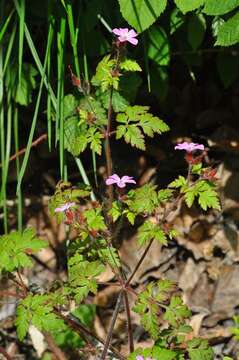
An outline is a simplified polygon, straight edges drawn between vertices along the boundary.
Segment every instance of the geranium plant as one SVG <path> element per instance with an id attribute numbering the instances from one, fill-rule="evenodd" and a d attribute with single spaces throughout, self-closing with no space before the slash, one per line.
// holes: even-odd
<path id="1" fill-rule="evenodd" d="M 16 318 L 17 335 L 22 342 L 26 338 L 31 323 L 44 334 L 53 334 L 60 329 L 64 331 L 70 328 L 79 333 L 84 341 L 85 350 L 81 358 L 88 358 L 91 351 L 99 359 L 103 360 L 107 358 L 136 360 L 213 359 L 213 353 L 206 340 L 192 337 L 192 329 L 188 324 L 191 314 L 181 297 L 176 283 L 166 279 L 160 279 L 155 282 L 149 282 L 139 294 L 132 285 L 135 275 L 144 261 L 154 240 L 165 246 L 177 234 L 170 219 L 183 201 L 189 208 L 195 203 L 205 210 L 212 208 L 220 211 L 220 204 L 216 188 L 215 170 L 202 166 L 206 151 L 204 145 L 184 142 L 176 145 L 175 150 L 185 150 L 185 159 L 188 164 L 188 173 L 186 177 L 180 176 L 163 189 L 149 183 L 139 187 L 131 174 L 124 175 L 124 168 L 116 175 L 114 160 L 111 154 L 111 138 L 122 139 L 130 146 L 145 150 L 146 137 L 154 137 L 170 130 L 168 125 L 161 119 L 149 112 L 149 106 L 131 105 L 124 95 L 128 84 L 122 81 L 124 74 L 141 71 L 139 64 L 126 56 L 126 47 L 128 43 L 136 46 L 138 42 L 136 31 L 123 28 L 112 30 L 117 37 L 114 41 L 112 53 L 104 57 L 97 66 L 95 74 L 89 83 L 78 78 L 71 72 L 72 83 L 79 91 L 79 98 L 69 94 L 64 98 L 65 110 L 64 130 L 66 138 L 65 148 L 75 156 L 79 156 L 88 146 L 97 154 L 104 155 L 106 164 L 106 173 L 102 183 L 103 194 L 97 196 L 94 188 L 89 186 L 73 187 L 68 183 L 60 183 L 50 200 L 49 207 L 51 215 L 57 217 L 58 222 L 63 222 L 76 233 L 75 239 L 67 244 L 67 262 L 68 270 L 67 279 L 58 286 L 48 290 L 34 291 L 26 282 L 22 276 L 22 269 L 32 265 L 32 254 L 46 246 L 46 242 L 37 238 L 33 229 L 26 229 L 23 233 L 15 232 L 2 236 L 0 243 L 0 271 L 9 277 L 17 287 L 16 295 L 19 299 Z M 106 266 L 110 267 L 114 275 L 114 282 L 118 289 L 117 299 L 106 339 L 100 339 L 87 327 L 73 318 L 71 312 L 72 302 L 78 305 L 84 303 L 90 293 L 96 294 L 98 289 L 98 276 L 105 271 Z M 122 265 L 115 238 L 124 223 L 123 219 L 136 228 L 139 245 L 146 247 L 136 266 L 130 273 L 126 273 Z M 115 323 L 122 303 L 124 304 L 127 320 L 128 354 L 124 354 L 111 345 Z M 138 313 L 143 327 L 154 342 L 153 346 L 147 349 L 135 348 L 131 312 Z M 135 301 L 134 307 L 130 308 L 128 294 L 133 294 Z M 95 343 L 102 343 L 100 349 Z"/>

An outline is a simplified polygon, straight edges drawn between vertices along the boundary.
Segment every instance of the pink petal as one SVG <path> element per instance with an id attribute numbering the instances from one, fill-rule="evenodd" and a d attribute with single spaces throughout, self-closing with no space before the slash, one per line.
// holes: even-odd
<path id="1" fill-rule="evenodd" d="M 121 29 L 115 28 L 111 31 L 114 33 L 114 34 L 120 36 L 121 34 Z"/>
<path id="2" fill-rule="evenodd" d="M 111 179 L 113 178 L 110 178 L 106 179 L 106 185 L 111 185 L 117 183 L 117 180 Z"/>
<path id="3" fill-rule="evenodd" d="M 131 183 L 136 184 L 136 181 L 132 178 L 134 177 L 124 176 L 121 178 L 121 182 L 122 181 L 126 183 Z"/>
<path id="4" fill-rule="evenodd" d="M 132 38 L 133 37 L 135 37 L 139 35 L 134 31 L 136 30 L 132 29 L 128 32 L 128 36 Z"/>
<path id="5" fill-rule="evenodd" d="M 128 42 L 134 45 L 137 45 L 138 43 L 138 39 L 132 38 L 127 39 Z"/>
<path id="6" fill-rule="evenodd" d="M 120 188 L 124 188 L 126 185 L 124 181 L 122 181 L 122 178 L 118 183 L 117 181 L 117 186 Z"/>
<path id="7" fill-rule="evenodd" d="M 122 35 L 118 37 L 118 40 L 121 42 L 126 42 L 127 41 L 127 37 L 124 35 Z"/>
<path id="8" fill-rule="evenodd" d="M 106 185 L 111 185 L 115 183 L 118 183 L 120 181 L 120 177 L 116 174 L 111 175 L 109 178 L 106 179 Z"/>
<path id="9" fill-rule="evenodd" d="M 114 174 L 109 177 L 110 178 L 116 180 L 116 181 L 120 181 L 120 177 L 116 174 Z"/>
<path id="10" fill-rule="evenodd" d="M 197 149 L 200 150 L 202 150 L 202 152 L 205 148 L 203 144 L 195 144 L 197 145 Z"/>
<path id="11" fill-rule="evenodd" d="M 132 179 L 127 180 L 124 182 L 128 183 L 131 183 L 136 184 L 136 181 Z"/>
<path id="12" fill-rule="evenodd" d="M 120 28 L 121 34 L 122 35 L 128 35 L 129 31 L 128 28 Z"/>
<path id="13" fill-rule="evenodd" d="M 68 203 L 62 205 L 62 206 L 55 208 L 54 212 L 64 212 L 70 208 L 75 205 L 75 202 L 70 202 Z"/>

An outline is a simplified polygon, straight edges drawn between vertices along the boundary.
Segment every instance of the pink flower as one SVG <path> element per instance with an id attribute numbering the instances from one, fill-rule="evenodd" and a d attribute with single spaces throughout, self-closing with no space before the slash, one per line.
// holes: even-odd
<path id="1" fill-rule="evenodd" d="M 141 355 L 137 355 L 139 356 L 136 356 L 136 360 L 155 360 L 149 357 L 145 358 Z"/>
<path id="2" fill-rule="evenodd" d="M 134 45 L 136 45 L 138 44 L 138 40 L 136 38 L 138 34 L 133 29 L 129 30 L 128 28 L 116 28 L 112 30 L 113 33 L 118 36 L 119 43 L 120 42 L 128 42 Z"/>
<path id="3" fill-rule="evenodd" d="M 121 178 L 116 174 L 114 174 L 109 177 L 109 178 L 106 179 L 106 185 L 109 185 L 116 184 L 118 187 L 123 188 L 126 186 L 126 183 L 131 183 L 136 184 L 135 180 L 133 180 L 133 177 L 130 177 L 126 175 Z"/>
<path id="4" fill-rule="evenodd" d="M 196 143 L 192 143 L 182 142 L 184 143 L 177 144 L 174 149 L 177 150 L 184 150 L 189 153 L 190 153 L 196 150 L 200 150 L 202 151 L 204 150 L 204 146 L 205 145 Z"/>
<path id="5" fill-rule="evenodd" d="M 67 203 L 66 203 L 59 207 L 55 208 L 55 210 L 53 210 L 57 213 L 62 212 L 64 212 L 69 209 L 76 204 L 74 203 L 76 202 L 69 202 Z"/>

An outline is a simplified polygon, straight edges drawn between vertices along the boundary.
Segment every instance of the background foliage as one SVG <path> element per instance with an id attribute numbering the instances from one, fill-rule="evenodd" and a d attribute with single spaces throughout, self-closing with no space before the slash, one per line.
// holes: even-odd
<path id="1" fill-rule="evenodd" d="M 146 90 L 151 91 L 150 101 L 159 112 L 164 113 L 169 117 L 177 115 L 171 108 L 177 106 L 175 88 L 182 82 L 206 83 L 204 78 L 217 78 L 225 89 L 229 89 L 238 77 L 238 59 L 237 44 L 239 40 L 239 31 L 238 0 L 190 0 L 161 1 L 155 0 L 107 0 L 72 1 L 66 0 L 44 0 L 39 3 L 26 0 L 2 1 L 0 15 L 0 70 L 2 75 L 0 81 L 1 165 L 1 194 L 0 199 L 4 215 L 4 227 L 7 231 L 7 211 L 6 198 L 14 196 L 15 190 L 7 187 L 12 168 L 17 187 L 18 227 L 22 228 L 22 191 L 33 140 L 43 134 L 47 133 L 49 151 L 55 153 L 55 147 L 58 153 L 60 173 L 58 177 L 67 178 L 67 168 L 71 162 L 71 157 L 66 150 L 70 151 L 85 183 L 89 182 L 86 172 L 78 155 L 82 149 L 74 147 L 74 139 L 78 136 L 75 124 L 77 114 L 71 113 L 79 93 L 72 94 L 72 87 L 67 66 L 71 65 L 72 70 L 84 81 L 91 79 L 96 61 L 110 50 L 112 38 L 111 28 L 130 25 L 140 33 L 140 45 L 134 50 L 133 55 L 139 62 L 143 71 L 128 75 L 128 87 L 122 82 L 122 95 L 115 93 L 114 104 L 116 110 L 124 110 L 129 100 L 144 97 Z M 96 173 L 97 156 L 100 152 L 97 142 L 97 134 L 88 134 L 85 145 L 90 141 L 94 168 Z M 23 160 L 18 158 L 10 165 L 10 156 L 26 146 Z M 107 93 L 101 100 L 107 104 Z M 97 79 L 93 78 L 91 82 L 95 83 Z M 194 127 L 192 119 L 190 126 Z"/>

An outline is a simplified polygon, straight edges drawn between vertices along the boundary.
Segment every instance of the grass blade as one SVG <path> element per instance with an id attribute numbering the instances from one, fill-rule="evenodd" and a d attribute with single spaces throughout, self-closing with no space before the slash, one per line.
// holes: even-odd
<path id="1" fill-rule="evenodd" d="M 13 9 L 8 16 L 4 24 L 3 25 L 0 30 L 0 41 L 1 43 L 2 39 L 6 32 L 11 19 L 13 14 L 15 10 Z"/>
<path id="2" fill-rule="evenodd" d="M 22 231 L 23 216 L 22 205 L 22 196 L 21 185 L 17 194 L 17 214 L 18 230 L 21 231 Z M 18 110 L 17 106 L 15 106 L 14 111 L 14 137 L 15 153 L 18 153 L 19 149 L 19 138 L 18 133 L 19 135 L 18 124 Z M 20 169 L 20 163 L 18 155 L 16 158 L 16 165 L 17 181 L 19 181 Z"/>
<path id="3" fill-rule="evenodd" d="M 58 51 L 57 58 L 58 80 L 57 85 L 58 83 L 57 90 L 57 104 L 55 128 L 56 134 L 56 144 L 59 138 L 60 167 L 60 172 L 61 178 L 64 178 L 64 120 L 63 107 L 64 101 L 63 103 L 64 97 L 64 73 L 65 69 L 64 56 L 65 49 L 66 27 L 66 18 L 61 18 L 60 24 L 60 28 L 57 34 L 57 45 Z"/>
<path id="4" fill-rule="evenodd" d="M 44 85 L 45 74 L 47 62 L 48 55 L 50 48 L 50 38 L 48 34 L 48 36 L 46 50 L 43 69 L 39 90 L 35 107 L 32 123 L 30 131 L 26 149 L 22 164 L 19 175 L 18 179 L 17 190 L 17 194 L 20 192 L 22 180 L 24 176 L 28 161 L 29 157 L 34 134 L 38 115 L 40 102 L 42 93 L 43 83 Z"/>

